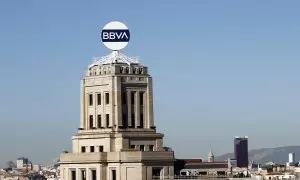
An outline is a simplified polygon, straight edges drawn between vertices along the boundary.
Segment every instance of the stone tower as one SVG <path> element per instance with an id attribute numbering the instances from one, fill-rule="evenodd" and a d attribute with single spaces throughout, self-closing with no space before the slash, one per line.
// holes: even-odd
<path id="1" fill-rule="evenodd" d="M 81 81 L 80 108 L 80 126 L 76 135 L 72 136 L 72 153 L 63 153 L 60 158 L 61 170 L 61 176 L 63 180 L 130 180 L 137 179 L 142 180 L 150 179 L 154 176 L 164 177 L 173 175 L 174 152 L 165 152 L 163 149 L 163 134 L 157 133 L 154 123 L 153 112 L 153 103 L 152 78 L 148 72 L 148 68 L 139 63 L 138 58 L 131 58 L 124 55 L 117 51 L 113 51 L 109 55 L 96 59 L 85 71 L 84 77 Z"/>
<path id="2" fill-rule="evenodd" d="M 214 162 L 214 155 L 211 149 L 208 154 L 208 162 Z"/>

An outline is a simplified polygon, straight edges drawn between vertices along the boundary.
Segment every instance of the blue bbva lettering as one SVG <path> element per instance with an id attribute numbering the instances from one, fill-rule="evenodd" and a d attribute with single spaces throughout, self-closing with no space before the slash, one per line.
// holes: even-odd
<path id="1" fill-rule="evenodd" d="M 103 30 L 102 33 L 102 41 L 105 42 L 128 42 L 130 38 L 130 35 L 129 30 Z"/>

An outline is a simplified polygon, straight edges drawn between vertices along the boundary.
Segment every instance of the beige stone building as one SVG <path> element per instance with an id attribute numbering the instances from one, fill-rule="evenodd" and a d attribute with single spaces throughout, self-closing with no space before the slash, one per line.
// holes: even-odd
<path id="1" fill-rule="evenodd" d="M 71 153 L 62 153 L 60 157 L 60 175 L 63 180 L 150 180 L 154 176 L 158 176 L 163 179 L 174 175 L 174 152 L 167 152 L 163 150 L 163 134 L 156 132 L 156 128 L 154 123 L 153 110 L 152 78 L 148 72 L 148 68 L 139 63 L 138 58 L 131 58 L 124 55 L 117 51 L 113 51 L 111 54 L 97 59 L 86 70 L 80 86 L 81 109 L 80 126 L 77 133 L 72 138 L 73 149 Z"/>

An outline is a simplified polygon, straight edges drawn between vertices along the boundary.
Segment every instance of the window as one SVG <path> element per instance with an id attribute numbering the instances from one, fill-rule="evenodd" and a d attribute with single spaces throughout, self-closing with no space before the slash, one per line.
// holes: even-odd
<path id="1" fill-rule="evenodd" d="M 86 152 L 86 147 L 85 146 L 81 146 L 81 151 L 82 153 Z"/>
<path id="2" fill-rule="evenodd" d="M 92 129 L 93 127 L 93 115 L 90 115 L 89 118 L 89 128 Z"/>
<path id="3" fill-rule="evenodd" d="M 99 146 L 99 152 L 103 152 L 103 146 Z"/>
<path id="4" fill-rule="evenodd" d="M 76 170 L 72 170 L 71 173 L 71 180 L 76 180 Z"/>
<path id="5" fill-rule="evenodd" d="M 162 169 L 163 168 L 153 167 L 152 168 L 152 177 L 154 177 L 159 179 L 162 177 L 160 177 Z"/>
<path id="6" fill-rule="evenodd" d="M 81 170 L 81 180 L 86 180 L 86 171 L 85 170 Z"/>
<path id="7" fill-rule="evenodd" d="M 126 114 L 123 114 L 122 117 L 122 123 L 123 127 L 127 127 L 128 125 L 128 119 L 127 121 L 128 118 Z"/>
<path id="8" fill-rule="evenodd" d="M 127 104 L 127 96 L 125 92 L 123 93 L 122 94 L 122 102 L 124 105 Z"/>
<path id="9" fill-rule="evenodd" d="M 114 169 L 110 172 L 112 173 L 111 180 L 116 180 L 116 170 Z"/>
<path id="10" fill-rule="evenodd" d="M 140 151 L 144 151 L 145 148 L 144 145 L 140 145 Z"/>
<path id="11" fill-rule="evenodd" d="M 93 104 L 93 95 L 91 94 L 89 94 L 89 105 L 92 106 Z"/>
<path id="12" fill-rule="evenodd" d="M 90 152 L 94 152 L 94 146 L 90 146 Z"/>
<path id="13" fill-rule="evenodd" d="M 154 145 L 149 145 L 149 151 L 154 151 Z"/>
<path id="14" fill-rule="evenodd" d="M 97 105 L 101 105 L 101 94 L 99 94 L 101 93 L 97 94 Z"/>
<path id="15" fill-rule="evenodd" d="M 98 126 L 98 128 L 101 128 L 102 126 L 102 118 L 100 114 L 97 116 Z"/>
<path id="16" fill-rule="evenodd" d="M 91 173 L 92 171 L 92 180 L 97 180 L 96 170 L 92 170 Z"/>
<path id="17" fill-rule="evenodd" d="M 109 104 L 109 93 L 105 93 L 105 98 L 106 104 Z"/>
<path id="18" fill-rule="evenodd" d="M 135 149 L 135 145 L 130 145 L 130 149 Z"/>
<path id="19" fill-rule="evenodd" d="M 135 127 L 135 114 L 133 112 L 131 119 L 132 117 L 131 122 L 132 122 L 131 126 L 134 127 Z"/>
<path id="20" fill-rule="evenodd" d="M 135 92 L 131 92 L 131 104 L 134 105 L 135 103 Z"/>
<path id="21" fill-rule="evenodd" d="M 110 123 L 109 114 L 106 114 L 106 126 L 109 127 L 110 127 Z"/>
<path id="22" fill-rule="evenodd" d="M 144 126 L 144 115 L 142 114 L 140 114 L 140 127 L 143 128 Z"/>
<path id="23" fill-rule="evenodd" d="M 142 92 L 141 91 L 139 95 L 140 95 L 139 99 L 140 97 L 140 105 L 143 105 L 144 103 L 144 93 Z"/>

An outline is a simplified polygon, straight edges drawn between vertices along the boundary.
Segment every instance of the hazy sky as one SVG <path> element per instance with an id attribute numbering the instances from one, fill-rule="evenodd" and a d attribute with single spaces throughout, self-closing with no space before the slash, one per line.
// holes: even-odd
<path id="1" fill-rule="evenodd" d="M 300 2 L 276 0 L 226 1 L 199 0 L 189 1 L 154 1 L 144 3 L 137 1 L 109 1 L 91 0 L 87 1 L 63 0 L 42 1 L 38 0 L 0 1 L 0 73 L 1 77 L 0 96 L 0 142 L 0 168 L 9 160 L 14 160 L 18 157 L 25 156 L 31 159 L 33 163 L 51 163 L 53 158 L 57 158 L 62 150 L 71 150 L 71 136 L 76 133 L 79 123 L 79 82 L 84 70 L 91 62 L 92 57 L 105 55 L 110 52 L 102 45 L 100 38 L 101 29 L 108 21 L 117 20 L 125 22 L 131 31 L 131 41 L 123 53 L 129 56 L 139 56 L 142 63 L 149 67 L 154 83 L 155 121 L 159 132 L 165 133 L 165 145 L 173 148 L 177 158 L 206 158 L 210 145 L 216 155 L 233 151 L 233 137 L 237 135 L 248 135 L 250 149 L 288 145 L 299 145 L 300 108 L 300 44 Z"/>

